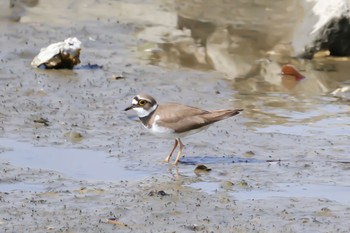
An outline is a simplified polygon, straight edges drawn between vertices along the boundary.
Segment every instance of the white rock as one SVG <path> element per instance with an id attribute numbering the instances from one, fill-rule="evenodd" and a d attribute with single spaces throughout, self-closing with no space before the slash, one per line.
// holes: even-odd
<path id="1" fill-rule="evenodd" d="M 79 59 L 81 47 L 81 42 L 75 37 L 73 38 L 68 38 L 62 42 L 52 44 L 45 48 L 41 49 L 39 54 L 35 57 L 31 63 L 32 67 L 39 67 L 43 65 L 44 67 L 49 69 L 56 68 L 65 68 L 72 69 L 76 65 L 80 63 Z"/>
<path id="2" fill-rule="evenodd" d="M 350 98 L 350 86 L 345 86 L 338 88 L 332 92 L 330 93 L 334 96 L 342 99 L 346 99 L 349 100 Z"/>
<path id="3" fill-rule="evenodd" d="M 350 0 L 302 0 L 301 2 L 303 6 L 305 14 L 297 28 L 294 30 L 294 34 L 292 40 L 292 45 L 294 49 L 296 54 L 303 54 L 306 47 L 312 47 L 314 46 L 313 42 L 319 35 L 322 31 L 323 27 L 334 18 L 337 18 L 343 15 L 343 14 L 348 15 L 349 5 Z"/>

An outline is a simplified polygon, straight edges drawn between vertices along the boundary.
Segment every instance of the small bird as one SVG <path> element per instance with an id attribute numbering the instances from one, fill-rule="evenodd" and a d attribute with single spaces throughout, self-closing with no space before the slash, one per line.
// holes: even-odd
<path id="1" fill-rule="evenodd" d="M 174 165 L 178 164 L 184 146 L 181 140 L 183 137 L 197 133 L 209 127 L 213 123 L 231 117 L 240 113 L 244 109 L 226 109 L 222 110 L 208 111 L 194 107 L 175 103 L 170 103 L 158 104 L 154 98 L 146 94 L 139 94 L 134 97 L 132 101 L 132 105 L 126 108 L 125 111 L 131 110 L 131 109 L 135 110 L 144 127 L 150 132 L 158 137 L 170 139 L 176 139 L 173 148 L 164 161 L 168 162 L 178 145 L 180 146 Z"/>

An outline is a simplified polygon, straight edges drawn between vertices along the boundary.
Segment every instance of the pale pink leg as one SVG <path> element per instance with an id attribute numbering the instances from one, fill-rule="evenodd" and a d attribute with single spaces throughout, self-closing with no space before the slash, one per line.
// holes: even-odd
<path id="1" fill-rule="evenodd" d="M 170 154 L 166 157 L 165 161 L 168 163 L 172 155 L 178 144 L 178 139 L 175 139 L 174 147 L 173 148 Z"/>
<path id="2" fill-rule="evenodd" d="M 178 152 L 177 157 L 174 163 L 174 165 L 177 165 L 178 162 L 182 153 L 182 151 L 184 147 L 183 143 L 181 141 L 179 137 L 178 140 L 178 141 L 180 145 L 180 148 Z"/>

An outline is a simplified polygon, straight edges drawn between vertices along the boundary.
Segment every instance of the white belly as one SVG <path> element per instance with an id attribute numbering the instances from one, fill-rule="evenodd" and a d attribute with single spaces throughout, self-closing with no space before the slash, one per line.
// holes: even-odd
<path id="1" fill-rule="evenodd" d="M 149 132 L 158 137 L 170 139 L 181 138 L 197 133 L 206 129 L 210 126 L 209 125 L 204 127 L 181 133 L 175 133 L 172 129 L 160 126 L 156 124 L 156 121 L 152 126 L 151 128 L 146 128 Z"/>

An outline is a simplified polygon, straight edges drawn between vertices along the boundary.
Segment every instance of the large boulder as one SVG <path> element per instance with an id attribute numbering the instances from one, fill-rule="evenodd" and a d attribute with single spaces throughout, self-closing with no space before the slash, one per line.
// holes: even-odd
<path id="1" fill-rule="evenodd" d="M 300 55 L 306 58 L 312 58 L 315 53 L 322 50 L 328 50 L 330 55 L 335 56 L 350 56 L 350 27 L 349 0 L 302 0 L 304 11 L 305 12 L 302 20 L 295 29 L 294 35 L 292 39 L 293 46 L 297 55 Z"/>

